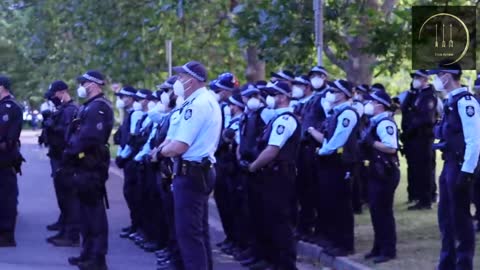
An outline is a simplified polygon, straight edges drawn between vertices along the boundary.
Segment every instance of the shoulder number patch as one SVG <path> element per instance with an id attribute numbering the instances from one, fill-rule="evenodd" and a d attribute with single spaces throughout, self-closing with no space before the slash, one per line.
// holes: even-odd
<path id="1" fill-rule="evenodd" d="M 9 116 L 10 115 L 7 114 L 3 115 L 2 119 L 4 122 L 8 122 L 9 118 Z"/>
<path id="2" fill-rule="evenodd" d="M 467 106 L 466 108 L 466 112 L 467 116 L 471 117 L 475 114 L 475 110 L 473 106 Z"/>
<path id="3" fill-rule="evenodd" d="M 392 135 L 394 134 L 394 128 L 391 126 L 387 126 L 386 128 L 387 134 Z"/>
<path id="4" fill-rule="evenodd" d="M 186 120 L 190 119 L 192 116 L 192 109 L 187 109 L 185 113 L 184 118 Z"/>
<path id="5" fill-rule="evenodd" d="M 283 134 L 285 130 L 285 126 L 281 125 L 279 125 L 276 130 L 276 133 L 279 135 Z"/>
<path id="6" fill-rule="evenodd" d="M 344 127 L 348 127 L 350 123 L 350 120 L 348 118 L 344 118 L 342 121 L 343 128 Z"/>

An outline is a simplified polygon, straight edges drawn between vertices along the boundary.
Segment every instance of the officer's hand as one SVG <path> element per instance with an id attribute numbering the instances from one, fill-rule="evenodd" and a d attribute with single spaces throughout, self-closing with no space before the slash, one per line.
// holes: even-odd
<path id="1" fill-rule="evenodd" d="M 52 118 L 47 118 L 43 123 L 44 126 L 47 127 L 52 127 L 54 124 L 54 122 Z"/>
<path id="2" fill-rule="evenodd" d="M 458 189 L 463 190 L 467 190 L 470 188 L 474 178 L 474 175 L 471 173 L 469 173 L 461 171 L 457 179 L 456 185 L 457 191 Z"/>
<path id="3" fill-rule="evenodd" d="M 116 165 L 121 169 L 123 169 L 125 165 L 125 159 L 120 156 L 117 156 L 115 160 Z"/>
<path id="4" fill-rule="evenodd" d="M 142 158 L 142 162 L 146 164 L 150 164 L 152 161 L 152 157 L 149 155 L 144 155 Z"/>
<path id="5" fill-rule="evenodd" d="M 223 139 L 228 142 L 230 142 L 234 140 L 235 136 L 235 131 L 232 129 L 228 128 L 224 130 L 222 136 L 223 134 Z"/>
<path id="6" fill-rule="evenodd" d="M 371 137 L 373 136 L 366 136 L 363 141 L 364 144 L 368 147 L 373 147 L 373 146 L 375 142 L 375 140 Z"/>
<path id="7" fill-rule="evenodd" d="M 240 159 L 239 164 L 240 169 L 246 172 L 249 172 L 250 162 L 249 162 L 245 160 L 241 160 Z"/>

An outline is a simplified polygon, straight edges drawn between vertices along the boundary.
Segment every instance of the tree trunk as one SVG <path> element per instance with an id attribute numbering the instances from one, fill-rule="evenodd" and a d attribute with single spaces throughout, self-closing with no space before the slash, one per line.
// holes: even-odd
<path id="1" fill-rule="evenodd" d="M 370 56 L 365 54 L 361 54 L 356 56 L 351 55 L 351 51 L 349 54 L 349 58 L 347 62 L 344 70 L 347 75 L 347 80 L 355 85 L 364 84 L 371 84 L 373 77 L 373 65 L 376 60 L 374 56 Z"/>
<path id="2" fill-rule="evenodd" d="M 254 82 L 260 80 L 264 80 L 265 78 L 265 62 L 258 59 L 258 52 L 257 48 L 253 46 L 249 46 L 246 50 L 246 54 L 247 66 L 245 74 L 245 76 L 248 82 Z"/>

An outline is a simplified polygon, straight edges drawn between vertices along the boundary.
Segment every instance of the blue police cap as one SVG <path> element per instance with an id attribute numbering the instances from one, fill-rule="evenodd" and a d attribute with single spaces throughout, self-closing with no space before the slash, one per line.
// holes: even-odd
<path id="1" fill-rule="evenodd" d="M 77 78 L 77 82 L 81 84 L 88 81 L 88 82 L 92 82 L 97 84 L 100 85 L 105 85 L 104 78 L 104 77 L 99 71 L 91 70 L 85 73 Z"/>
<path id="2" fill-rule="evenodd" d="M 392 100 L 389 95 L 386 91 L 383 91 L 379 90 L 381 91 L 376 91 L 370 94 L 368 98 L 368 99 L 377 101 L 382 104 L 386 106 L 386 107 L 390 107 L 392 103 Z"/>
<path id="3" fill-rule="evenodd" d="M 411 78 L 414 78 L 416 76 L 427 78 L 428 78 L 429 74 L 430 73 L 426 70 L 424 69 L 420 69 L 418 70 L 413 71 L 415 72 L 410 73 Z"/>
<path id="4" fill-rule="evenodd" d="M 0 76 L 0 86 L 2 86 L 7 89 L 10 90 L 11 86 L 11 82 L 9 78 L 5 76 Z"/>
<path id="5" fill-rule="evenodd" d="M 328 73 L 326 69 L 322 66 L 314 66 L 310 71 L 308 74 L 309 78 L 310 77 L 314 74 L 322 74 L 326 76 L 328 76 Z"/>
<path id="6" fill-rule="evenodd" d="M 164 82 L 160 85 L 158 86 L 158 90 L 168 90 L 173 88 L 173 85 L 176 81 L 178 77 L 179 76 L 174 75 L 169 78 Z"/>
<path id="7" fill-rule="evenodd" d="M 384 92 L 386 91 L 384 86 L 382 85 L 384 84 L 376 83 L 371 86 L 371 91 L 375 92 L 378 91 L 384 91 Z"/>
<path id="8" fill-rule="evenodd" d="M 355 87 L 357 91 L 368 94 L 370 91 L 370 86 L 366 84 L 363 84 L 359 85 Z"/>
<path id="9" fill-rule="evenodd" d="M 229 72 L 225 72 L 220 75 L 219 76 L 215 84 L 215 86 L 222 90 L 233 91 L 234 91 L 237 86 L 238 86 L 238 82 L 236 78 L 233 74 Z"/>
<path id="10" fill-rule="evenodd" d="M 256 82 L 255 83 L 255 87 L 256 85 L 257 89 L 261 90 L 265 88 L 266 87 L 268 83 L 266 81 L 260 80 Z"/>
<path id="11" fill-rule="evenodd" d="M 283 81 L 277 81 L 267 86 L 269 92 L 273 94 L 277 94 L 278 93 L 290 96 L 291 90 L 291 88 L 287 82 Z"/>
<path id="12" fill-rule="evenodd" d="M 327 83 L 330 88 L 334 88 L 339 90 L 343 92 L 347 97 L 352 97 L 352 86 L 348 81 L 341 79 L 337 79 L 337 80 L 330 82 Z"/>
<path id="13" fill-rule="evenodd" d="M 121 90 L 115 93 L 115 95 L 120 97 L 124 96 L 128 96 L 133 97 L 135 96 L 137 91 L 134 87 L 130 86 L 124 86 Z"/>
<path id="14" fill-rule="evenodd" d="M 302 76 L 295 77 L 294 81 L 291 83 L 294 85 L 302 85 L 309 86 L 311 85 L 309 77 L 305 75 L 300 75 Z"/>
<path id="15" fill-rule="evenodd" d="M 197 61 L 191 61 L 181 66 L 177 66 L 173 68 L 173 71 L 177 73 L 186 73 L 198 80 L 204 82 L 206 82 L 208 78 L 208 74 L 206 69 L 204 65 Z"/>
<path id="16" fill-rule="evenodd" d="M 234 94 L 228 98 L 228 104 L 230 104 L 238 106 L 241 108 L 243 108 L 245 107 L 245 103 L 244 105 L 241 95 L 237 94 Z"/>
<path id="17" fill-rule="evenodd" d="M 216 84 L 218 80 L 216 79 L 214 80 L 213 80 L 209 83 L 209 87 L 212 91 L 217 92 L 218 92 L 219 88 L 219 87 L 216 86 Z"/>
<path id="18" fill-rule="evenodd" d="M 449 60 L 445 60 L 440 62 L 437 69 L 433 69 L 428 71 L 428 72 L 430 75 L 439 74 L 440 72 L 453 74 L 458 75 L 462 75 L 462 70 L 460 64 L 457 63 L 449 64 L 453 61 Z"/>
<path id="19" fill-rule="evenodd" d="M 55 93 L 59 91 L 68 90 L 68 86 L 64 81 L 58 80 L 56 81 L 55 81 L 51 84 L 50 85 L 48 91 Z"/>
<path id="20" fill-rule="evenodd" d="M 241 96 L 247 97 L 251 97 L 251 96 L 256 94 L 260 94 L 260 91 L 254 84 L 248 83 L 244 85 L 240 88 L 241 93 L 240 91 Z"/>
<path id="21" fill-rule="evenodd" d="M 273 77 L 282 80 L 286 80 L 291 82 L 295 79 L 295 75 L 291 71 L 287 70 L 280 70 L 282 71 L 275 72 L 271 72 L 271 77 Z"/>
<path id="22" fill-rule="evenodd" d="M 137 100 L 141 100 L 145 99 L 150 100 L 152 99 L 152 91 L 148 89 L 141 89 L 137 91 L 134 97 L 136 101 Z"/>

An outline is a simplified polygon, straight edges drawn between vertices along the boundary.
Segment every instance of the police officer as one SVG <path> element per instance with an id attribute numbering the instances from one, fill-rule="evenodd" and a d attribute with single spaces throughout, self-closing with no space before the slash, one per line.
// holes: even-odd
<path id="1" fill-rule="evenodd" d="M 74 102 L 69 94 L 67 84 L 62 81 L 55 81 L 50 86 L 48 90 L 50 96 L 50 100 L 56 105 L 57 109 L 50 118 L 45 121 L 45 125 L 49 140 L 49 150 L 48 155 L 50 158 L 55 191 L 61 213 L 60 224 L 60 232 L 56 235 L 46 240 L 56 246 L 79 246 L 79 221 L 78 216 L 79 212 L 77 199 L 72 188 L 69 184 L 69 180 L 72 176 L 71 172 L 73 168 L 67 168 L 67 164 L 62 160 L 63 156 L 63 152 L 67 146 L 66 138 L 67 130 L 74 118 L 78 110 L 78 106 Z"/>
<path id="2" fill-rule="evenodd" d="M 294 112 L 295 112 L 297 116 L 300 116 L 298 110 L 299 107 L 309 101 L 313 95 L 313 89 L 310 82 L 309 77 L 305 75 L 300 76 L 296 77 L 292 83 L 292 101 L 290 105 L 290 106 L 294 108 Z"/>
<path id="3" fill-rule="evenodd" d="M 295 160 L 291 158 L 296 156 L 300 139 L 300 126 L 294 115 L 291 107 L 289 107 L 291 96 L 291 88 L 287 82 L 277 81 L 271 86 L 271 90 L 275 96 L 276 117 L 268 123 L 258 147 L 263 150 L 256 159 L 248 167 L 249 172 L 258 174 L 257 181 L 262 181 L 263 196 L 261 204 L 256 207 L 262 207 L 263 216 L 259 226 L 263 226 L 264 238 L 264 246 L 263 255 L 266 262 L 271 263 L 274 269 L 296 269 L 296 243 L 293 229 L 296 213 L 296 200 L 295 187 L 296 169 Z M 252 268 L 260 267 L 259 263 Z"/>
<path id="4" fill-rule="evenodd" d="M 262 137 L 265 126 L 268 124 L 274 115 L 270 110 L 266 108 L 261 95 L 261 91 L 253 84 L 246 84 L 240 88 L 244 104 L 246 104 L 246 110 L 239 123 L 240 143 L 238 149 L 238 159 L 240 164 L 246 163 L 250 163 L 256 160 L 261 151 L 258 144 Z M 243 221 L 243 225 L 245 233 L 242 238 L 249 243 L 249 247 L 234 257 L 244 266 L 254 265 L 262 259 L 262 250 L 261 241 L 263 234 L 264 227 L 258 225 L 263 216 L 263 212 L 258 206 L 262 204 L 262 200 L 264 192 L 262 188 L 262 183 L 261 179 L 256 179 L 257 175 L 244 171 L 240 171 L 239 176 L 243 178 L 241 181 L 245 186 L 246 194 L 245 202 L 246 206 L 237 213 Z"/>
<path id="5" fill-rule="evenodd" d="M 17 201 L 18 193 L 17 178 L 16 174 L 20 172 L 20 168 L 23 158 L 20 153 L 19 137 L 21 132 L 23 119 L 22 114 L 22 108 L 10 93 L 11 85 L 10 79 L 4 76 L 0 76 L 0 173 L 1 177 L 0 186 L 0 247 L 12 247 L 16 246 L 15 237 L 15 231 L 17 212 Z"/>
<path id="6" fill-rule="evenodd" d="M 400 177 L 399 165 L 397 152 L 398 146 L 398 133 L 396 124 L 389 109 L 391 105 L 391 100 L 388 94 L 383 91 L 376 91 L 370 95 L 371 101 L 365 105 L 364 114 L 371 116 L 370 124 L 362 139 L 362 143 L 366 146 L 366 160 L 368 160 L 369 178 L 368 184 L 369 194 L 368 198 L 372 223 L 374 231 L 374 242 L 372 250 L 364 256 L 367 259 L 373 258 L 373 263 L 381 263 L 386 262 L 396 257 L 396 237 L 395 220 L 393 212 L 394 193 L 399 183 Z"/>
<path id="7" fill-rule="evenodd" d="M 357 160 L 358 151 L 357 146 L 357 127 L 359 120 L 359 116 L 348 100 L 352 97 L 352 87 L 346 80 L 336 80 L 333 82 L 329 83 L 329 89 L 326 95 L 326 100 L 330 102 L 334 113 L 326 120 L 326 124 L 322 133 L 313 127 L 309 127 L 308 131 L 322 146 L 315 152 L 321 156 L 325 156 L 322 160 L 323 165 L 320 169 L 319 177 L 322 182 L 322 188 L 327 192 L 321 193 L 325 196 L 324 203 L 328 206 L 327 213 L 328 220 L 322 220 L 326 225 L 326 229 L 329 237 L 327 239 L 330 243 L 326 247 L 326 252 L 333 256 L 345 256 L 354 252 L 354 219 L 351 198 L 351 178 L 352 166 Z"/>
<path id="8" fill-rule="evenodd" d="M 415 205 L 408 207 L 409 210 L 431 209 L 431 205 L 434 182 L 432 171 L 434 169 L 432 145 L 434 140 L 433 131 L 433 127 L 436 121 L 436 113 L 437 99 L 434 92 L 435 91 L 428 82 L 428 75 L 426 70 L 418 70 L 411 74 L 412 80 L 412 86 L 401 106 L 402 114 L 402 130 L 401 139 L 403 143 L 404 152 L 407 160 L 408 172 L 408 187 L 409 201 L 418 201 Z"/>
<path id="9" fill-rule="evenodd" d="M 120 237 L 125 238 L 137 231 L 136 225 L 133 221 L 132 208 L 129 199 L 130 199 L 129 195 L 128 182 L 127 180 L 128 174 L 125 169 L 126 159 L 122 158 L 121 153 L 128 148 L 127 146 L 131 136 L 130 129 L 132 120 L 132 116 L 135 111 L 133 108 L 134 99 L 136 95 L 136 89 L 130 86 L 125 86 L 114 94 L 118 97 L 116 106 L 120 109 L 124 111 L 123 115 L 124 117 L 122 123 L 118 129 L 114 136 L 114 143 L 118 145 L 118 149 L 117 156 L 115 161 L 118 167 L 124 170 L 124 184 L 123 191 L 125 199 L 129 208 L 131 221 L 130 225 L 125 227 L 121 229 Z"/>
<path id="10" fill-rule="evenodd" d="M 476 227 L 477 232 L 480 232 L 480 176 L 476 176 L 475 178 L 474 189 L 474 197 L 473 197 L 476 210 L 475 216 L 474 216 L 477 222 Z M 476 79 L 474 83 L 474 96 L 477 101 L 480 102 L 480 74 L 478 74 Z"/>
<path id="11" fill-rule="evenodd" d="M 97 71 L 89 71 L 77 78 L 79 85 L 77 91 L 78 97 L 87 99 L 80 108 L 76 118 L 72 123 L 67 138 L 67 146 L 64 157 L 75 164 L 72 183 L 80 202 L 80 210 L 82 249 L 80 257 L 72 257 L 68 259 L 70 263 L 78 266 L 80 270 L 107 269 L 105 257 L 108 249 L 108 224 L 104 202 L 106 195 L 105 183 L 108 178 L 108 170 L 110 162 L 108 143 L 114 120 L 111 102 L 105 98 L 102 89 L 105 84 L 103 75 Z"/>
<path id="12" fill-rule="evenodd" d="M 297 230 L 297 236 L 303 240 L 309 240 L 313 237 L 315 222 L 316 195 L 315 191 L 317 183 L 316 184 L 313 162 L 314 164 L 314 150 L 316 147 L 316 143 L 312 141 L 310 137 L 305 133 L 308 127 L 313 125 L 311 121 L 320 122 L 324 119 L 312 119 L 317 117 L 321 117 L 322 114 L 318 114 L 313 111 L 320 111 L 324 113 L 319 100 L 317 104 L 318 108 L 314 108 L 314 100 L 319 98 L 318 92 L 314 92 L 308 76 L 301 76 L 294 79 L 292 90 L 292 96 L 297 96 L 296 92 L 301 93 L 302 98 L 294 109 L 294 113 L 301 119 L 301 128 L 303 132 L 301 141 L 299 154 L 297 160 L 298 173 L 296 183 L 296 189 L 299 202 L 299 208 Z"/>
<path id="13" fill-rule="evenodd" d="M 214 198 L 218 209 L 221 222 L 226 236 L 225 240 L 218 244 L 222 251 L 231 255 L 238 249 L 238 243 L 239 239 L 235 239 L 234 225 L 235 213 L 232 207 L 231 194 L 232 196 L 232 178 L 235 173 L 235 160 L 230 159 L 231 153 L 229 149 L 230 144 L 221 139 L 216 154 L 217 164 L 216 171 L 217 177 L 215 184 Z M 220 75 L 215 81 L 213 87 L 220 97 L 220 105 L 222 112 L 222 117 L 224 125 L 222 131 L 228 127 L 232 118 L 232 113 L 228 102 L 237 86 L 237 81 L 234 75 L 228 72 Z"/>
<path id="14" fill-rule="evenodd" d="M 207 79 L 207 71 L 203 64 L 195 61 L 191 61 L 182 66 L 175 67 L 174 71 L 178 73 L 178 78 L 173 87 L 175 95 L 185 97 L 178 120 L 169 142 L 161 146 L 158 153 L 161 157 L 175 157 L 173 186 L 174 208 L 174 213 L 177 239 L 185 269 L 205 270 L 213 268 L 209 234 L 208 215 L 208 198 L 214 187 L 215 173 L 213 166 L 215 159 L 214 155 L 219 139 L 222 126 L 221 112 L 218 103 L 205 87 Z"/>
<path id="15" fill-rule="evenodd" d="M 443 151 L 444 166 L 439 181 L 440 198 L 438 216 L 442 242 L 438 270 L 455 269 L 473 269 L 473 261 L 475 245 L 475 237 L 473 221 L 470 211 L 472 185 L 480 154 L 480 135 L 478 131 L 480 127 L 480 106 L 473 96 L 468 92 L 467 88 L 460 85 L 462 72 L 460 65 L 440 63 L 439 68 L 429 72 L 436 75 L 433 81 L 435 89 L 445 91 L 448 96 L 443 118 L 440 124 L 439 138 L 442 144 L 435 146 Z"/>
<path id="16" fill-rule="evenodd" d="M 362 213 L 362 208 L 363 204 L 367 199 L 367 182 L 368 176 L 367 174 L 368 168 L 366 168 L 364 162 L 365 158 L 363 151 L 359 151 L 359 162 L 355 163 L 353 173 L 352 203 L 354 211 L 357 215 Z M 370 89 L 369 85 L 363 84 L 361 85 L 357 85 L 354 89 L 354 94 L 352 100 L 352 107 L 356 110 L 360 117 L 359 125 L 358 130 L 359 128 L 360 133 L 365 132 L 369 124 L 369 116 L 364 113 L 364 107 L 367 101 L 368 96 L 369 98 Z"/>
<path id="17" fill-rule="evenodd" d="M 322 168 L 323 164 L 322 157 L 315 155 L 315 149 L 321 145 L 306 131 L 310 127 L 314 127 L 319 130 L 326 119 L 331 107 L 330 103 L 325 100 L 328 87 L 327 85 L 328 73 L 324 67 L 320 66 L 313 66 L 308 75 L 314 91 L 312 98 L 302 106 L 300 111 L 302 134 L 299 156 L 303 161 L 298 163 L 300 168 L 299 173 L 304 175 L 306 179 L 310 178 L 314 185 L 312 197 L 314 198 L 314 213 L 307 214 L 309 209 L 305 209 L 306 213 L 299 216 L 299 225 L 300 233 L 302 234 L 301 230 L 307 229 L 306 234 L 309 226 L 308 217 L 314 215 L 313 226 L 315 227 L 313 236 L 303 234 L 302 239 L 313 242 L 321 246 L 325 246 L 327 232 L 325 219 L 328 219 L 328 206 L 324 201 L 324 197 L 323 192 L 329 192 L 323 188 L 325 177 L 321 177 Z"/>

